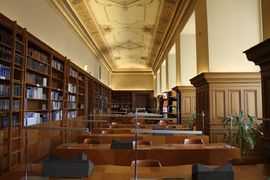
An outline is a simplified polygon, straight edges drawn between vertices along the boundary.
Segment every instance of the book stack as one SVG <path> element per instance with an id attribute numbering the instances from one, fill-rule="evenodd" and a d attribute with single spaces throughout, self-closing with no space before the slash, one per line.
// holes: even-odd
<path id="1" fill-rule="evenodd" d="M 10 79 L 11 71 L 10 67 L 0 64 L 0 79 Z"/>
<path id="2" fill-rule="evenodd" d="M 41 52 L 39 52 L 39 51 L 32 48 L 29 48 L 28 51 L 28 55 L 33 58 L 38 60 L 46 64 L 48 64 L 48 59 L 47 55 Z"/>
<path id="3" fill-rule="evenodd" d="M 38 62 L 34 60 L 29 57 L 28 56 L 27 64 L 27 68 L 31 69 L 32 70 L 36 70 L 34 71 L 40 72 L 47 75 L 48 73 L 48 66 L 42 63 Z"/>
<path id="4" fill-rule="evenodd" d="M 8 111 L 9 109 L 9 99 L 0 99 L 0 111 Z"/>
<path id="5" fill-rule="evenodd" d="M 75 78 L 77 78 L 78 74 L 78 72 L 71 68 L 69 70 L 69 75 Z"/>
<path id="6" fill-rule="evenodd" d="M 64 65 L 58 61 L 53 59 L 52 62 L 52 67 L 60 71 L 63 71 L 64 69 Z"/>
<path id="7" fill-rule="evenodd" d="M 12 58 L 12 51 L 6 48 L 2 47 L 0 47 L 0 58 L 5 60 L 9 62 L 11 62 Z"/>
<path id="8" fill-rule="evenodd" d="M 8 84 L 0 84 L 0 96 L 9 96 L 10 89 L 10 85 Z"/>
<path id="9" fill-rule="evenodd" d="M 21 85 L 17 84 L 14 84 L 13 87 L 13 95 L 16 96 L 21 96 Z"/>
<path id="10" fill-rule="evenodd" d="M 30 99 L 45 99 L 47 98 L 45 93 L 43 93 L 43 88 L 35 87 L 27 87 L 26 93 L 26 97 Z"/>
<path id="11" fill-rule="evenodd" d="M 51 113 L 51 120 L 54 121 L 62 120 L 62 111 L 55 111 Z"/>
<path id="12" fill-rule="evenodd" d="M 76 93 L 76 85 L 69 83 L 68 86 L 68 92 L 72 93 Z"/>
<path id="13" fill-rule="evenodd" d="M 35 74 L 29 73 L 27 71 L 26 76 L 26 81 L 27 83 L 36 84 L 43 86 L 47 86 L 47 78 L 45 77 L 39 76 Z"/>

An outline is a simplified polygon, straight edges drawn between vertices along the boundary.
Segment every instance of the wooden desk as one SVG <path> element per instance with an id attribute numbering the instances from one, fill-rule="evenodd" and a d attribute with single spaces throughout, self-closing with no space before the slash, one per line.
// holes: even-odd
<path id="1" fill-rule="evenodd" d="M 77 155 L 83 152 L 87 155 L 89 160 L 90 160 L 96 165 L 122 165 L 129 166 L 132 160 L 134 160 L 137 152 L 138 159 L 152 159 L 159 160 L 163 166 L 168 166 L 199 163 L 205 164 L 218 165 L 225 164 L 229 159 L 240 158 L 240 152 L 239 148 L 230 148 L 226 147 L 224 143 L 220 143 L 216 144 L 163 144 L 147 146 L 148 145 L 139 145 L 137 151 L 133 150 L 110 150 L 110 144 L 91 144 L 93 145 L 85 144 L 64 144 L 56 148 L 55 151 L 59 155 L 67 157 Z"/>
<path id="2" fill-rule="evenodd" d="M 134 169 L 129 166 L 102 165 L 95 165 L 91 175 L 88 177 L 83 178 L 83 180 L 130 180 L 130 178 L 134 176 Z M 160 167 L 162 168 L 156 167 L 142 167 L 138 168 L 138 177 L 142 177 L 146 178 L 155 177 L 160 180 L 165 177 L 182 177 L 187 180 L 191 180 L 191 174 L 192 172 L 191 165 L 181 165 L 183 166 L 178 166 Z M 267 177 L 270 177 L 270 164 L 259 164 L 255 165 L 249 165 L 233 166 L 235 180 L 267 180 Z M 24 167 L 23 165 L 11 171 L 0 176 L 0 180 L 11 179 L 20 179 L 24 174 Z M 30 177 L 31 175 L 40 176 L 41 174 L 41 170 L 42 164 L 28 164 L 31 169 L 28 174 Z"/>
<path id="3" fill-rule="evenodd" d="M 198 139 L 203 139 L 204 143 L 207 144 L 209 143 L 209 136 L 205 135 L 183 135 L 159 136 L 154 136 L 151 134 L 138 134 L 138 140 L 148 140 L 152 142 L 152 144 L 165 144 L 176 143 L 183 144 L 185 138 Z M 135 134 L 85 134 L 78 137 L 78 143 L 82 143 L 85 138 L 91 138 L 89 137 L 95 138 L 100 140 L 102 144 L 109 144 L 112 142 L 113 138 L 114 140 L 123 141 L 131 140 L 135 139 Z"/>

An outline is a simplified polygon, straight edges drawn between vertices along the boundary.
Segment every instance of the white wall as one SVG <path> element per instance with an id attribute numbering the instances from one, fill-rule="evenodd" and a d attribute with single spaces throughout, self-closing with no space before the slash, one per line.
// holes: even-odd
<path id="1" fill-rule="evenodd" d="M 171 89 L 176 86 L 176 54 L 168 54 L 168 80 L 169 89 Z"/>
<path id="2" fill-rule="evenodd" d="M 180 51 L 181 75 L 181 85 L 185 86 L 190 85 L 191 85 L 189 80 L 195 76 L 197 75 L 196 55 L 196 41 L 195 34 L 181 34 L 180 37 Z"/>
<path id="3" fill-rule="evenodd" d="M 161 66 L 161 93 L 166 91 L 166 60 L 164 60 Z"/>
<path id="4" fill-rule="evenodd" d="M 88 71 L 90 71 L 92 75 L 98 79 L 98 70 L 100 65 L 102 69 L 102 76 L 101 80 L 104 84 L 109 85 L 110 83 L 110 74 L 97 58 L 86 46 L 82 41 L 74 32 L 68 24 L 64 21 L 60 15 L 53 10 L 54 8 L 48 4 L 49 0 L 2 0 L 0 4 L 0 9 L 1 13 L 8 17 L 12 20 L 16 20 L 19 25 L 26 28 L 32 34 L 37 37 L 41 40 L 60 53 L 68 58 L 73 62 L 82 68 L 84 64 L 88 65 Z"/>
<path id="5" fill-rule="evenodd" d="M 157 95 L 160 95 L 161 94 L 161 90 L 160 86 L 161 88 L 160 79 L 161 81 L 160 69 L 157 71 L 156 78 L 157 89 L 156 92 L 157 90 Z"/>
<path id="6" fill-rule="evenodd" d="M 244 53 L 242 52 L 260 42 L 259 0 L 207 0 L 207 10 L 208 32 L 209 56 L 209 71 L 212 72 L 235 72 L 255 72 L 259 71 L 259 67 L 254 65 L 254 63 L 247 60 Z"/>

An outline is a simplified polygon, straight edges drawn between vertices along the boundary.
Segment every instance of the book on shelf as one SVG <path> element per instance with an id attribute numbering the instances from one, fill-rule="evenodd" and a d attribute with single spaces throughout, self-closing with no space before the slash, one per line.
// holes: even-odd
<path id="1" fill-rule="evenodd" d="M 62 120 L 62 110 L 58 111 L 55 111 L 51 113 L 51 120 L 54 121 Z"/>
<path id="2" fill-rule="evenodd" d="M 48 64 L 48 56 L 45 54 L 37 50 L 32 48 L 28 48 L 28 56 L 29 56 L 38 60 L 46 64 Z"/>
<path id="3" fill-rule="evenodd" d="M 32 99 L 47 99 L 47 95 L 46 94 L 43 90 L 43 88 L 37 87 L 32 87 L 28 86 L 26 90 L 26 97 Z"/>
<path id="4" fill-rule="evenodd" d="M 68 92 L 72 93 L 76 93 L 76 85 L 74 84 L 69 83 L 68 86 Z"/>
<path id="5" fill-rule="evenodd" d="M 169 102 L 169 100 L 164 100 L 163 103 L 163 107 L 167 107 Z"/>
<path id="6" fill-rule="evenodd" d="M 9 116 L 6 114 L 1 114 L 0 117 L 0 129 L 4 129 L 8 128 Z"/>
<path id="7" fill-rule="evenodd" d="M 36 74 L 31 73 L 27 72 L 26 75 L 26 81 L 27 83 L 36 84 L 43 86 L 47 86 L 47 77 L 43 77 Z"/>
<path id="8" fill-rule="evenodd" d="M 23 57 L 22 57 L 17 54 L 15 56 L 14 63 L 19 66 L 21 66 L 23 61 Z"/>
<path id="9" fill-rule="evenodd" d="M 168 107 L 163 107 L 163 111 L 161 112 L 166 113 L 168 112 Z"/>
<path id="10" fill-rule="evenodd" d="M 0 96 L 9 96 L 10 92 L 10 85 L 8 84 L 0 84 Z"/>
<path id="11" fill-rule="evenodd" d="M 28 126 L 32 125 L 37 124 L 48 122 L 48 117 L 47 113 L 43 113 L 31 112 L 26 112 L 25 123 L 24 121 L 24 126 Z"/>
<path id="12" fill-rule="evenodd" d="M 72 119 L 76 118 L 76 111 L 69 111 L 68 114 L 68 119 Z"/>
<path id="13" fill-rule="evenodd" d="M 11 62 L 12 58 L 12 51 L 4 47 L 0 47 L 0 58 L 5 60 L 9 62 Z"/>
<path id="14" fill-rule="evenodd" d="M 12 34 L 5 31 L 1 29 L 0 30 L 0 42 L 1 42 L 10 46 L 12 45 Z"/>
<path id="15" fill-rule="evenodd" d="M 163 92 L 162 95 L 163 100 L 164 99 L 168 99 L 168 93 L 167 92 Z"/>
<path id="16" fill-rule="evenodd" d="M 75 78 L 77 78 L 78 74 L 79 73 L 72 68 L 70 68 L 69 71 L 69 75 Z"/>
<path id="17" fill-rule="evenodd" d="M 21 85 L 17 84 L 14 84 L 13 87 L 13 95 L 16 96 L 21 96 Z"/>
<path id="18" fill-rule="evenodd" d="M 60 93 L 61 92 L 55 91 L 51 91 L 51 100 L 58 101 L 62 101 L 63 99 L 63 98 Z"/>
<path id="19" fill-rule="evenodd" d="M 40 72 L 47 75 L 48 73 L 48 66 L 44 64 L 34 60 L 32 58 L 28 57 L 27 62 L 27 68 L 28 68 L 32 70 L 36 70 L 34 71 Z"/>
<path id="20" fill-rule="evenodd" d="M 64 65 L 60 62 L 57 60 L 53 59 L 52 62 L 52 67 L 60 71 L 63 71 L 64 69 Z"/>
<path id="21" fill-rule="evenodd" d="M 21 54 L 23 51 L 24 45 L 20 42 L 17 41 L 16 44 L 16 51 L 20 52 Z"/>
<path id="22" fill-rule="evenodd" d="M 22 101 L 15 99 L 17 100 L 13 100 L 12 103 L 12 109 L 15 110 L 20 110 L 20 102 Z"/>
<path id="23" fill-rule="evenodd" d="M 11 68 L 2 64 L 0 64 L 0 79 L 10 79 L 11 73 Z"/>
<path id="24" fill-rule="evenodd" d="M 62 102 L 54 101 L 52 102 L 51 103 L 51 108 L 54 110 L 60 110 L 62 107 Z"/>
<path id="25" fill-rule="evenodd" d="M 9 109 L 9 103 L 10 103 L 9 99 L 0 99 L 0 111 L 8 111 Z"/>
<path id="26" fill-rule="evenodd" d="M 177 101 L 172 101 L 172 106 L 177 106 Z"/>
<path id="27" fill-rule="evenodd" d="M 71 102 L 75 102 L 76 100 L 76 96 L 74 95 L 68 95 L 68 101 Z"/>

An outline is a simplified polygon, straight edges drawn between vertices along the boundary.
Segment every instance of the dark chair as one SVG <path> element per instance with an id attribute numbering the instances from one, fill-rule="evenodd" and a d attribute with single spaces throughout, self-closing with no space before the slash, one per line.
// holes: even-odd
<path id="1" fill-rule="evenodd" d="M 192 165 L 192 180 L 234 180 L 234 174 L 232 166 L 233 165 L 229 163 L 224 165 L 213 169 L 201 164 L 198 164 Z"/>
<path id="2" fill-rule="evenodd" d="M 100 140 L 98 139 L 89 138 L 85 138 L 83 142 L 85 144 L 101 144 Z"/>
<path id="3" fill-rule="evenodd" d="M 203 140 L 201 139 L 190 139 L 186 138 L 185 140 L 184 138 L 184 144 L 204 144 Z"/>
<path id="4" fill-rule="evenodd" d="M 150 160 L 147 159 L 143 160 L 137 160 L 137 166 L 140 167 L 160 167 L 162 166 L 159 160 Z M 136 166 L 135 165 L 135 161 L 136 160 L 132 161 L 131 166 L 132 167 Z"/>
<path id="5" fill-rule="evenodd" d="M 133 142 L 131 141 L 122 141 L 112 140 L 111 145 L 111 147 L 109 148 L 114 149 L 133 149 Z"/>

